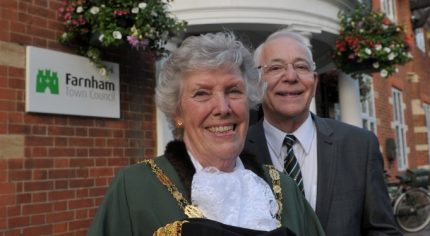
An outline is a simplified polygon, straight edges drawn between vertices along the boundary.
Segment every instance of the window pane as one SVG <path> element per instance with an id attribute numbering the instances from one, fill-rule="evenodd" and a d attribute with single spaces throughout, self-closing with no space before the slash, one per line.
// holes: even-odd
<path id="1" fill-rule="evenodd" d="M 372 104 L 368 106 L 369 110 L 368 114 L 369 112 L 369 116 L 376 116 L 374 114 L 373 105 L 373 101 Z"/>
<path id="2" fill-rule="evenodd" d="M 365 91 L 367 91 L 367 95 L 365 93 L 366 99 L 361 102 L 362 116 L 362 122 L 363 128 L 364 128 L 375 133 L 376 135 L 376 129 L 372 129 L 372 124 L 373 126 L 376 122 L 376 118 L 374 112 L 374 101 L 373 88 L 372 77 L 367 75 L 363 75 L 363 78 L 359 80 L 360 84 L 360 87 L 364 86 L 366 87 Z M 364 96 L 364 93 L 360 95 Z"/>
<path id="3" fill-rule="evenodd" d="M 397 22 L 396 11 L 395 1 L 393 0 L 381 0 L 381 11 L 384 12 L 389 19 L 394 22 Z"/>
<path id="4" fill-rule="evenodd" d="M 399 170 L 404 170 L 408 167 L 407 152 L 406 154 L 407 146 L 405 136 L 405 125 L 403 122 L 403 111 L 402 94 L 400 90 L 394 88 L 392 89 L 393 101 L 393 123 L 395 131 L 396 137 L 395 136 L 396 143 L 396 147 L 398 166 Z"/>
<path id="5" fill-rule="evenodd" d="M 425 40 L 424 35 L 423 28 L 417 28 L 419 29 L 415 29 L 415 39 L 417 47 L 423 52 L 427 51 L 425 49 Z"/>

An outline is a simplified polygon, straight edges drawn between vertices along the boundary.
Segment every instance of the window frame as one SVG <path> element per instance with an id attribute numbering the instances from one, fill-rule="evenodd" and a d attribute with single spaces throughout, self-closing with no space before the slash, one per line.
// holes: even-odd
<path id="1" fill-rule="evenodd" d="M 366 83 L 369 88 L 369 92 L 368 90 L 366 96 L 361 102 L 361 110 L 362 122 L 363 128 L 373 132 L 376 136 L 377 132 L 377 120 L 375 112 L 375 101 L 373 83 L 373 79 L 371 76 L 367 75 L 363 75 L 362 79 L 359 82 L 362 87 L 361 83 Z M 365 94 L 359 94 L 362 98 Z"/>
<path id="2" fill-rule="evenodd" d="M 399 171 L 405 171 L 408 167 L 407 142 L 406 144 L 406 125 L 404 121 L 404 107 L 402 91 L 396 88 L 392 88 L 393 123 L 393 128 L 395 133 L 396 153 L 397 162 Z"/>
<path id="3" fill-rule="evenodd" d="M 414 30 L 415 40 L 416 45 L 418 49 L 423 52 L 426 52 L 425 34 L 424 30 L 422 27 Z"/>
<path id="4" fill-rule="evenodd" d="M 397 23 L 397 14 L 396 1 L 394 0 L 380 0 L 381 11 L 385 13 L 386 15 L 393 23 Z"/>

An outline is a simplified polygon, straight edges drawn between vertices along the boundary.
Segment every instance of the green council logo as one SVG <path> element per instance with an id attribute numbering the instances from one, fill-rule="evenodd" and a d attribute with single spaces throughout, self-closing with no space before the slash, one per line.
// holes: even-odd
<path id="1" fill-rule="evenodd" d="M 45 70 L 38 70 L 38 72 L 36 80 L 36 92 L 41 93 L 45 93 L 46 90 L 49 89 L 50 93 L 58 95 L 59 93 L 58 73 L 47 69 Z"/>

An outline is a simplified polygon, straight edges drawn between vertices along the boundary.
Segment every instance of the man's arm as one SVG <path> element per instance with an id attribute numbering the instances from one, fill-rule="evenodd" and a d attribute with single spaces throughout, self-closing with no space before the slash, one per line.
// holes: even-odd
<path id="1" fill-rule="evenodd" d="M 366 182 L 365 207 L 362 224 L 363 230 L 367 235 L 402 235 L 398 229 L 395 222 L 392 208 L 388 194 L 387 188 L 384 175 L 384 164 L 382 156 L 376 136 L 372 132 L 369 139 L 368 160 L 366 174 Z"/>

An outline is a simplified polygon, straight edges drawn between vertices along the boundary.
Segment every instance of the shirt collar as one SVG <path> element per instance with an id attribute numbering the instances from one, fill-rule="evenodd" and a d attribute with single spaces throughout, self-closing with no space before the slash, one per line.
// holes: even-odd
<path id="1" fill-rule="evenodd" d="M 316 129 L 312 119 L 311 115 L 309 115 L 303 124 L 295 131 L 293 133 L 298 140 L 306 154 L 307 155 L 308 155 L 311 149 L 312 142 L 315 134 Z"/>
<path id="2" fill-rule="evenodd" d="M 277 128 L 271 124 L 265 119 L 263 121 L 263 127 L 265 131 L 266 139 L 268 140 L 269 144 L 273 150 L 277 152 L 276 154 L 280 156 L 283 144 L 283 143 L 286 133 Z"/>
<path id="3" fill-rule="evenodd" d="M 311 147 L 313 137 L 314 139 L 315 127 L 310 113 L 307 118 L 303 124 L 296 130 L 292 133 L 297 139 L 300 144 L 303 148 L 307 155 L 309 154 Z M 272 140 L 271 145 L 274 150 L 282 151 L 283 141 L 287 134 L 274 126 L 264 119 L 263 124 L 264 129 L 267 136 L 267 140 Z"/>

